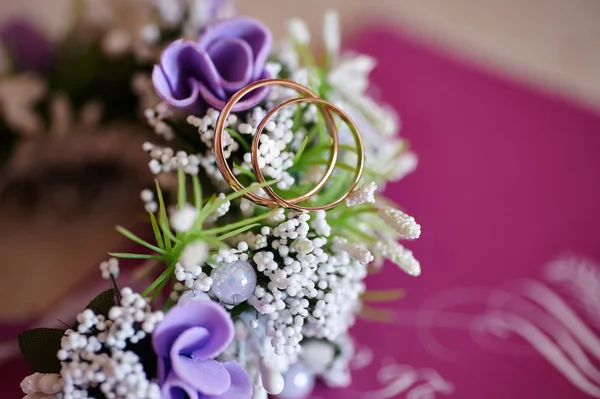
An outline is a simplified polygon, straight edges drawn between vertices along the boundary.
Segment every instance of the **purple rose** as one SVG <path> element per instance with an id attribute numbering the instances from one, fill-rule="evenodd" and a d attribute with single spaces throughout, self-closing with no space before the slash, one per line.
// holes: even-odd
<path id="1" fill-rule="evenodd" d="M 232 319 L 226 310 L 211 300 L 185 302 L 174 307 L 166 314 L 164 319 L 157 327 L 152 338 L 152 343 L 159 360 L 158 367 L 158 376 L 162 391 L 162 399 L 178 399 L 188 397 L 192 399 L 249 399 L 252 395 L 252 384 L 246 371 L 236 362 L 222 363 L 214 360 L 232 341 L 234 334 L 234 327 Z"/>
<path id="2" fill-rule="evenodd" d="M 271 46 L 272 39 L 269 30 L 257 20 L 245 18 L 235 18 L 217 22 L 206 27 L 196 42 L 178 40 L 169 45 L 162 54 L 160 65 L 155 66 L 152 77 L 155 88 L 159 96 L 170 105 L 200 116 L 209 107 L 221 110 L 232 95 L 252 82 L 270 77 L 265 69 L 265 65 Z M 249 93 L 233 108 L 234 112 L 246 110 L 255 106 L 265 98 L 268 89 L 264 87 Z"/>

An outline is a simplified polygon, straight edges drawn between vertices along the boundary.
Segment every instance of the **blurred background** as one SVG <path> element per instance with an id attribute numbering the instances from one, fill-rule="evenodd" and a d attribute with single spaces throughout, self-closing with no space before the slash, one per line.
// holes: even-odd
<path id="1" fill-rule="evenodd" d="M 374 276 L 369 283 L 393 289 L 390 278 L 406 287 L 407 298 L 397 305 L 398 323 L 386 327 L 360 322 L 355 335 L 372 350 L 370 366 L 360 371 L 355 392 L 371 392 L 371 398 L 412 397 L 505 398 L 573 398 L 600 397 L 600 343 L 597 328 L 600 324 L 600 186 L 600 2 L 589 0 L 525 0 L 488 1 L 304 0 L 300 1 L 246 0 L 237 3 L 238 11 L 261 18 L 277 37 L 283 35 L 287 18 L 302 17 L 317 37 L 325 10 L 333 8 L 340 12 L 346 47 L 371 55 L 380 62 L 372 78 L 383 99 L 396 108 L 403 121 L 403 132 L 421 159 L 417 172 L 387 189 L 387 194 L 404 206 L 423 226 L 423 237 L 411 247 L 422 262 L 424 274 L 416 281 L 396 273 Z M 139 190 L 150 182 L 145 154 L 139 150 L 145 130 L 131 125 L 103 127 L 102 135 L 94 134 L 95 126 L 82 124 L 49 137 L 32 137 L 16 149 L 0 171 L 0 320 L 4 342 L 0 348 L 0 364 L 10 368 L 15 331 L 54 318 L 57 307 L 69 312 L 63 296 L 77 292 L 84 297 L 107 250 L 123 245 L 114 225 L 135 225 L 140 205 Z M 73 16 L 72 0 L 3 0 L 0 4 L 0 24 L 22 14 L 32 19 L 50 41 L 64 37 Z M 534 326 L 544 322 L 583 340 L 584 361 L 561 359 Z M 391 364 L 404 366 L 393 369 L 396 377 L 411 375 L 422 390 L 390 388 L 392 379 L 378 372 Z M 499 304 L 515 308 L 490 322 L 484 317 L 492 307 L 497 317 Z M 120 16 L 135 25 L 139 17 L 134 6 Z M 524 299 L 544 309 L 514 315 L 525 308 Z M 543 291 L 554 283 L 565 288 Z M 334 397 L 355 397 L 346 392 Z"/>

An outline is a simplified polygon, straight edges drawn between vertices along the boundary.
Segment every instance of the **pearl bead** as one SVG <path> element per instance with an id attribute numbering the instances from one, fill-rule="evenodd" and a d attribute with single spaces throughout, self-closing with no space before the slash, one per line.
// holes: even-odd
<path id="1" fill-rule="evenodd" d="M 307 399 L 315 386 L 315 375 L 307 369 L 302 363 L 296 363 L 290 367 L 283 377 L 285 382 L 283 391 L 280 393 L 279 397 L 283 399 Z"/>
<path id="2" fill-rule="evenodd" d="M 197 290 L 186 290 L 180 297 L 178 301 L 178 304 L 180 304 L 191 301 L 206 300 L 210 300 L 210 297 L 205 293 L 201 291 Z"/>
<path id="3" fill-rule="evenodd" d="M 237 261 L 225 264 L 212 270 L 211 275 L 213 282 L 211 290 L 219 300 L 227 304 L 235 305 L 246 301 L 254 292 L 257 280 L 256 273 L 253 267 L 250 263 L 243 261 Z"/>

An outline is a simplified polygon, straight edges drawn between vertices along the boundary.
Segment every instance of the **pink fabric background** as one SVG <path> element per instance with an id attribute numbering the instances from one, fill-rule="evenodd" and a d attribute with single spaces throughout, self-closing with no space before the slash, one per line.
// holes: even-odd
<path id="1" fill-rule="evenodd" d="M 418 170 L 403 181 L 388 187 L 386 194 L 403 206 L 422 224 L 423 233 L 420 239 L 409 245 L 421 262 L 423 273 L 418 279 L 410 278 L 390 265 L 369 280 L 369 288 L 405 288 L 408 296 L 395 306 L 399 321 L 394 327 L 360 321 L 354 331 L 358 340 L 372 348 L 376 357 L 370 367 L 355 373 L 355 383 L 350 390 L 333 394 L 316 394 L 330 398 L 376 397 L 359 393 L 381 388 L 374 378 L 383 358 L 418 368 L 432 368 L 454 385 L 453 394 L 433 396 L 472 399 L 588 398 L 517 336 L 507 340 L 518 346 L 521 356 L 504 353 L 502 339 L 488 349 L 476 343 L 461 317 L 442 318 L 434 328 L 422 328 L 431 306 L 450 306 L 452 301 L 473 303 L 460 307 L 460 314 L 480 314 L 486 308 L 480 294 L 512 284 L 524 277 L 541 280 L 544 265 L 564 253 L 577 253 L 600 261 L 600 118 L 559 98 L 553 98 L 458 61 L 390 31 L 378 27 L 359 36 L 353 47 L 378 59 L 379 66 L 374 73 L 374 83 L 380 87 L 382 98 L 398 110 L 403 121 L 403 135 L 409 139 L 420 158 Z M 432 334 L 441 342 L 442 348 L 431 342 Z M 394 397 L 404 397 L 408 390 Z"/>
<path id="2" fill-rule="evenodd" d="M 580 253 L 600 261 L 600 189 L 598 182 L 600 167 L 600 118 L 559 99 L 549 97 L 451 59 L 403 37 L 382 29 L 373 29 L 358 37 L 353 47 L 378 59 L 380 63 L 373 80 L 381 87 L 383 98 L 398 110 L 404 122 L 403 134 L 410 139 L 421 160 L 417 172 L 387 189 L 387 194 L 407 209 L 423 226 L 423 237 L 410 245 L 422 263 L 423 273 L 419 279 L 411 278 L 391 266 L 368 280 L 371 288 L 405 288 L 408 296 L 393 308 L 398 314 L 398 322 L 392 326 L 361 321 L 354 330 L 359 342 L 373 349 L 374 359 L 370 366 L 355 373 L 355 382 L 350 389 L 336 392 L 316 392 L 314 398 L 377 398 L 372 392 L 382 387 L 375 377 L 383 361 L 394 361 L 418 370 L 432 368 L 453 387 L 449 395 L 419 396 L 408 388 L 392 397 L 405 397 L 409 391 L 411 399 L 445 397 L 476 399 L 584 398 L 589 397 L 567 381 L 565 377 L 517 337 L 509 340 L 525 350 L 523 356 L 500 353 L 476 342 L 461 315 L 482 313 L 486 306 L 473 294 L 498 288 L 524 277 L 540 279 L 545 264 L 564 252 Z M 19 397 L 18 382 L 28 370 L 20 361 L 0 368 L 3 397 Z M 462 306 L 457 314 L 430 328 L 424 322 L 434 300 L 445 306 L 458 299 L 473 300 L 473 304 Z M 436 336 L 443 348 L 432 343 L 431 335 Z"/>

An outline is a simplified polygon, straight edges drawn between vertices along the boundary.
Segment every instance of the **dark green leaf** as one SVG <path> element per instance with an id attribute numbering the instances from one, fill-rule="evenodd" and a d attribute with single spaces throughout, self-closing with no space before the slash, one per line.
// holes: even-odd
<path id="1" fill-rule="evenodd" d="M 103 292 L 94 298 L 88 305 L 85 309 L 91 309 L 96 315 L 100 314 L 107 317 L 110 310 L 115 304 L 115 297 L 116 293 L 114 289 L 110 289 Z"/>
<path id="2" fill-rule="evenodd" d="M 246 311 L 252 309 L 252 306 L 250 305 L 246 302 L 243 303 L 234 307 L 230 312 L 232 318 L 236 318 Z"/>
<path id="3" fill-rule="evenodd" d="M 57 353 L 61 347 L 61 339 L 65 332 L 63 329 L 39 328 L 37 329 L 29 330 L 22 333 L 18 336 L 18 342 L 20 350 L 23 356 L 28 364 L 34 372 L 47 373 L 60 373 L 61 367 L 60 362 L 57 357 Z"/>

